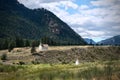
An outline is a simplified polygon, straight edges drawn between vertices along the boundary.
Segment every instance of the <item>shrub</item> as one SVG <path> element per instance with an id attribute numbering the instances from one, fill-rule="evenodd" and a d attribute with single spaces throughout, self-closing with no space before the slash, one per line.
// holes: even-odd
<path id="1" fill-rule="evenodd" d="M 24 65 L 26 63 L 22 61 L 19 62 L 20 65 Z"/>
<path id="2" fill-rule="evenodd" d="M 37 61 L 31 61 L 32 64 L 41 64 Z"/>
<path id="3" fill-rule="evenodd" d="M 1 59 L 2 60 L 7 60 L 7 54 L 2 54 Z"/>

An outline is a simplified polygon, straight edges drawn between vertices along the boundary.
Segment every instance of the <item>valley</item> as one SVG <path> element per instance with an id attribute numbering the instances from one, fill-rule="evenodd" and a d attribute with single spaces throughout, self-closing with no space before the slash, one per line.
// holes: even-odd
<path id="1" fill-rule="evenodd" d="M 108 19 L 109 15 L 105 15 L 100 18 L 100 16 L 94 15 L 100 13 L 101 16 L 106 11 L 110 12 L 106 8 L 102 11 L 98 12 L 99 6 L 93 5 L 94 1 L 100 1 L 98 0 L 93 0 L 86 2 L 90 4 L 88 7 L 88 5 L 83 4 L 83 2 L 79 5 L 71 0 L 67 3 L 63 3 L 68 0 L 63 1 L 63 0 L 58 1 L 52 0 L 38 0 L 34 2 L 39 4 L 39 8 L 30 8 L 25 5 L 20 1 L 25 1 L 33 6 L 30 0 L 0 0 L 0 80 L 120 80 L 120 39 L 119 30 L 119 20 L 117 20 L 118 23 L 113 23 L 110 21 L 114 21 L 114 17 L 116 19 L 117 12 L 119 12 L 119 10 L 114 13 L 116 13 L 113 17 L 109 18 Z M 90 18 L 87 16 L 89 12 L 87 14 L 81 15 L 89 9 L 90 6 L 94 6 L 90 10 L 92 10 L 92 14 Z M 40 6 L 42 2 L 41 1 L 45 2 L 45 4 L 49 4 L 52 10 L 47 9 Z M 68 13 L 73 10 L 72 8 L 73 4 L 76 5 L 75 13 Z M 96 43 L 93 39 L 97 40 L 102 39 L 104 38 L 106 39 Z M 110 11 L 114 10 L 110 5 Z M 57 12 L 58 16 L 54 12 L 54 8 Z M 107 39 L 106 38 L 111 36 L 112 37 Z M 118 3 L 113 1 L 112 3 Z M 77 11 L 78 8 L 81 11 Z M 83 12 L 82 14 L 82 10 L 86 10 Z M 108 31 L 112 29 L 112 32 Z M 64 10 L 64 6 L 65 7 L 65 13 Z M 82 7 L 85 8 L 86 9 L 82 9 Z M 67 10 L 66 8 L 71 8 Z M 112 18 L 113 20 L 108 20 Z M 60 5 L 63 4 L 63 7 Z M 104 8 L 102 6 L 101 6 L 99 7 Z M 116 7 L 116 5 L 115 10 L 117 10 Z M 102 26 L 102 24 L 106 26 Z M 62 16 L 63 18 L 59 17 Z M 105 0 L 100 0 L 103 1 Z"/>

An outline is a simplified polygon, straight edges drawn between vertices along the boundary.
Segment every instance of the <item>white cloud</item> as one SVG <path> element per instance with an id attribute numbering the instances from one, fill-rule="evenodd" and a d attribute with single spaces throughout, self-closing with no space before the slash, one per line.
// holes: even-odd
<path id="1" fill-rule="evenodd" d="M 74 3 L 70 1 L 62 1 L 59 3 L 61 7 L 62 4 L 66 9 L 64 10 L 67 10 L 69 8 L 77 9 L 78 7 L 79 6 Z"/>
<path id="2" fill-rule="evenodd" d="M 82 5 L 80 6 L 79 7 L 80 10 L 82 10 L 90 8 L 86 5 Z"/>
<path id="3" fill-rule="evenodd" d="M 118 3 L 119 5 L 120 1 L 120 0 L 94 0 L 96 1 L 91 1 L 91 4 L 95 6 L 110 6 L 114 5 Z"/>
<path id="4" fill-rule="evenodd" d="M 65 7 L 78 8 L 76 7 L 78 6 L 70 1 L 75 1 L 73 0 L 18 0 L 19 2 L 24 4 L 26 7 L 34 9 L 35 8 L 37 8 L 44 7 L 40 5 L 44 5 L 45 4 L 46 5 L 47 3 L 50 7 L 51 6 L 63 5 L 64 6 L 65 4 Z M 49 4 L 53 4 L 54 5 L 49 5 Z"/>
<path id="5" fill-rule="evenodd" d="M 30 4 L 35 3 L 50 3 L 55 2 L 66 1 L 70 1 L 68 0 L 17 0 L 23 3 L 32 3 Z"/>

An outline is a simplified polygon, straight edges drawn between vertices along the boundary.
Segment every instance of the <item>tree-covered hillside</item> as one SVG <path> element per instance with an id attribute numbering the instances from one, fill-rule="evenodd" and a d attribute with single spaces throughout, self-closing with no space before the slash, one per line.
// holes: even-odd
<path id="1" fill-rule="evenodd" d="M 25 7 L 25 6 L 21 4 L 16 0 L 0 0 L 0 38 L 12 38 L 17 36 L 18 37 L 25 39 L 39 40 L 43 38 L 47 38 L 48 42 L 50 40 L 52 40 L 53 43 L 60 44 L 85 44 L 86 42 L 74 31 L 65 23 L 52 13 L 49 11 L 43 8 L 39 9 L 29 9 Z"/>

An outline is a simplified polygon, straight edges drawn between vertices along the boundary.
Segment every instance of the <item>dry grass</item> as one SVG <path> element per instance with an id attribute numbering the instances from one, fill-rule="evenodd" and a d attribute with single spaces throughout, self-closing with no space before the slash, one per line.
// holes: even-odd
<path id="1" fill-rule="evenodd" d="M 94 47 L 92 46 L 53 46 L 49 47 L 49 50 L 60 50 L 58 51 L 68 50 L 74 48 L 83 48 Z"/>
<path id="2" fill-rule="evenodd" d="M 20 48 L 13 48 L 15 49 L 11 52 L 8 52 L 8 50 L 0 50 L 0 57 L 3 54 L 7 54 L 8 58 L 9 59 L 5 62 L 2 63 L 6 63 L 9 64 L 16 63 L 20 63 L 18 62 L 22 61 L 29 64 L 33 61 L 37 62 L 37 64 L 40 63 L 71 63 L 75 62 L 77 56 L 78 59 L 79 57 L 80 62 L 89 61 L 104 60 L 108 60 L 113 59 L 118 60 L 120 57 L 120 47 L 116 47 L 104 46 L 50 46 L 48 50 L 46 51 L 38 52 L 34 55 L 33 56 L 30 52 L 31 48 L 30 47 Z M 1 60 L 0 62 L 2 62 Z"/>

